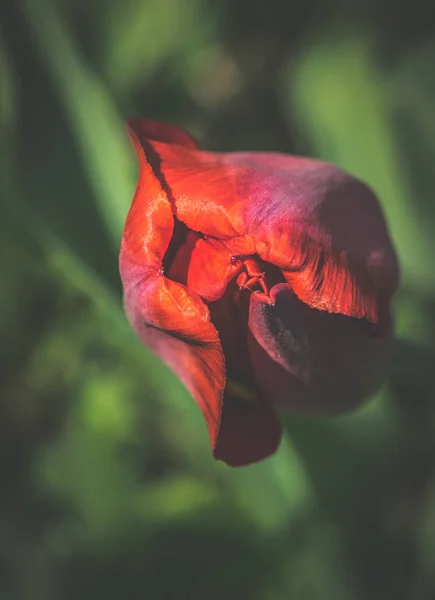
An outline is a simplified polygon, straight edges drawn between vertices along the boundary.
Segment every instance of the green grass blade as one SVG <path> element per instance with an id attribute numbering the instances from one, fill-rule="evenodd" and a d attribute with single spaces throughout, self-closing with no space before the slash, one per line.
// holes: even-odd
<path id="1" fill-rule="evenodd" d="M 124 222 L 132 196 L 134 164 L 122 122 L 112 101 L 102 83 L 85 63 L 80 55 L 70 31 L 54 4 L 49 0 L 42 0 L 38 3 L 31 0 L 22 0 L 22 11 L 49 74 L 71 124 L 71 129 L 79 148 L 92 185 L 100 213 L 115 243 L 120 242 Z"/>

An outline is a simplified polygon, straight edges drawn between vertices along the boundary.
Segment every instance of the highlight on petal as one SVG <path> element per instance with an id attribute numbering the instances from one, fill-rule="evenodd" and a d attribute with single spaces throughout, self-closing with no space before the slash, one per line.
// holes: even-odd
<path id="1" fill-rule="evenodd" d="M 124 230 L 120 254 L 120 272 L 123 285 L 128 287 L 130 279 L 135 276 L 134 267 L 141 270 L 148 269 L 156 273 L 162 266 L 163 258 L 170 243 L 174 227 L 173 212 L 168 198 L 146 157 L 139 139 L 133 129 L 129 130 L 139 161 L 139 177 L 131 208 L 128 214 Z"/>
<path id="2" fill-rule="evenodd" d="M 187 282 L 189 288 L 197 293 L 203 298 L 210 302 L 216 301 L 223 296 L 228 284 L 237 274 L 241 268 L 241 262 L 233 259 L 232 254 L 228 249 L 221 241 L 211 238 L 206 240 L 202 239 L 198 239 L 192 252 L 189 267 Z"/>

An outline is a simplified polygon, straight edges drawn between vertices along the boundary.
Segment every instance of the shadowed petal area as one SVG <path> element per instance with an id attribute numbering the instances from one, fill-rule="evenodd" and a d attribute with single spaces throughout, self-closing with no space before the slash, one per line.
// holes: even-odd
<path id="1" fill-rule="evenodd" d="M 243 308 L 242 303 L 234 301 L 234 296 L 238 288 L 234 280 L 227 287 L 225 294 L 217 301 L 210 304 L 211 320 L 218 331 L 226 362 L 227 381 L 224 393 L 221 425 L 214 456 L 233 466 L 247 465 L 265 458 L 277 450 L 282 434 L 281 426 L 271 403 L 267 397 L 263 396 L 256 386 L 249 358 L 247 344 L 247 329 L 248 311 Z M 249 295 L 244 298 L 249 304 Z"/>
<path id="2" fill-rule="evenodd" d="M 261 460 L 271 455 L 278 449 L 282 435 L 281 425 L 271 404 L 255 397 L 238 386 L 229 383 L 225 391 L 223 405 L 221 426 L 214 451 L 214 457 L 232 466 L 244 466 Z"/>
<path id="3" fill-rule="evenodd" d="M 365 328 L 365 323 L 355 319 L 312 309 L 298 299 L 287 284 L 279 284 L 272 289 L 271 302 L 261 294 L 252 294 L 249 321 L 250 334 L 248 341 L 249 351 L 253 366 L 255 378 L 262 392 L 276 405 L 284 409 L 316 414 L 332 414 L 355 408 L 366 398 L 375 392 L 381 385 L 390 349 L 390 336 L 382 339 L 373 337 Z"/>
<path id="4" fill-rule="evenodd" d="M 185 315 L 197 308 L 185 304 L 191 302 L 187 295 L 183 297 L 183 287 L 159 277 L 138 288 L 136 296 L 126 295 L 126 311 L 135 330 L 143 342 L 155 352 L 177 375 L 195 399 L 202 411 L 207 424 L 214 456 L 231 466 L 240 466 L 257 462 L 275 452 L 279 445 L 282 433 L 279 421 L 270 402 L 258 398 L 241 385 L 226 381 L 224 358 L 219 338 L 215 328 L 204 316 L 196 315 L 192 324 L 187 324 Z M 178 312 L 172 303 L 181 308 Z M 177 296 L 177 288 L 182 290 Z"/>
<path id="5" fill-rule="evenodd" d="M 159 141 L 168 144 L 173 144 L 185 147 L 186 148 L 195 149 L 197 148 L 197 144 L 189 134 L 177 126 L 149 119 L 137 118 L 128 121 L 128 127 L 131 132 L 134 132 L 135 136 L 143 142 L 146 140 L 150 140 Z"/>

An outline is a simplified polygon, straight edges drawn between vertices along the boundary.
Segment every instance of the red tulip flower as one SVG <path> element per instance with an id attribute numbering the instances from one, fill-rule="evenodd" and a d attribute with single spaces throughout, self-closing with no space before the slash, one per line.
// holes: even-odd
<path id="1" fill-rule="evenodd" d="M 179 377 L 199 405 L 206 420 L 214 456 L 232 466 L 244 465 L 263 459 L 278 449 L 282 430 L 274 408 L 302 414 L 329 415 L 353 409 L 378 389 L 382 382 L 391 339 L 390 300 L 399 282 L 397 261 L 377 199 L 364 184 L 328 163 L 301 157 L 260 153 L 213 153 L 201 151 L 186 133 L 173 126 L 141 119 L 130 122 L 128 127 L 140 161 L 139 181 L 125 227 L 120 254 L 120 272 L 124 288 L 126 313 L 137 334 Z"/>

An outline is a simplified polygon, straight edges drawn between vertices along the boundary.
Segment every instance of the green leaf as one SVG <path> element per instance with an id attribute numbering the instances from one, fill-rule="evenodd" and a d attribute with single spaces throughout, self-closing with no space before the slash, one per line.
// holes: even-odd
<path id="1" fill-rule="evenodd" d="M 381 73 L 375 69 L 370 53 L 369 42 L 365 39 L 351 39 L 337 35 L 323 43 L 317 43 L 298 62 L 294 71 L 289 74 L 287 93 L 303 130 L 308 137 L 316 154 L 335 163 L 365 181 L 372 186 L 380 198 L 403 269 L 404 282 L 410 286 L 416 285 L 421 289 L 435 289 L 435 279 L 431 259 L 427 252 L 429 239 L 426 225 L 419 217 L 412 197 L 404 163 L 399 153 L 389 103 L 388 91 Z"/>
<path id="2" fill-rule="evenodd" d="M 49 74 L 71 124 L 71 129 L 81 153 L 83 162 L 94 191 L 96 201 L 101 215 L 117 247 L 121 238 L 123 226 L 133 192 L 134 163 L 122 122 L 117 110 L 106 89 L 98 77 L 84 61 L 76 47 L 71 33 L 54 3 L 49 0 L 42 0 L 38 3 L 31 0 L 22 0 L 22 11 L 41 57 Z"/>

